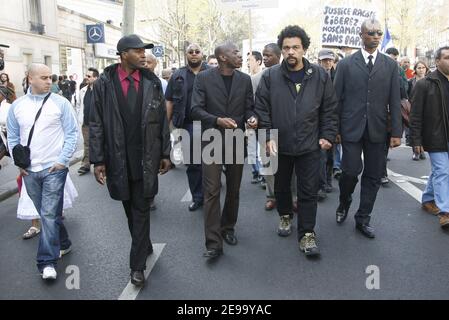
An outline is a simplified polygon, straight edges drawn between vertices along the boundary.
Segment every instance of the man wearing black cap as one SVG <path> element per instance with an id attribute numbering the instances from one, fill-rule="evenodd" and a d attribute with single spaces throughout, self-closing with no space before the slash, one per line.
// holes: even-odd
<path id="1" fill-rule="evenodd" d="M 90 160 L 95 166 L 95 178 L 102 185 L 107 184 L 111 197 L 122 202 L 128 219 L 128 223 L 132 238 L 132 245 L 130 255 L 131 283 L 138 286 L 144 285 L 145 280 L 144 273 L 147 256 L 154 251 L 149 235 L 150 231 L 150 204 L 157 192 L 158 174 L 164 174 L 170 169 L 170 137 L 164 97 L 160 80 L 151 72 L 145 69 L 146 62 L 145 49 L 153 48 L 153 44 L 146 44 L 136 35 L 124 36 L 118 43 L 117 48 L 122 63 L 109 66 L 94 84 L 94 95 L 90 118 Z"/>

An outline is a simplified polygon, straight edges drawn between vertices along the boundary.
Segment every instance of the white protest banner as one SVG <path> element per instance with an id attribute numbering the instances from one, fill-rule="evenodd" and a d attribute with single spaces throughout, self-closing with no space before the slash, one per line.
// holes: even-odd
<path id="1" fill-rule="evenodd" d="M 363 21 L 376 15 L 375 11 L 366 10 L 357 8 L 347 7 L 336 7 L 326 6 L 324 9 L 324 19 L 322 29 L 322 47 L 339 47 L 360 48 L 362 44 L 360 36 L 361 26 Z"/>
<path id="2" fill-rule="evenodd" d="M 278 8 L 279 4 L 279 0 L 221 0 L 221 2 L 224 6 L 228 6 L 237 9 L 255 9 L 274 8 Z"/>

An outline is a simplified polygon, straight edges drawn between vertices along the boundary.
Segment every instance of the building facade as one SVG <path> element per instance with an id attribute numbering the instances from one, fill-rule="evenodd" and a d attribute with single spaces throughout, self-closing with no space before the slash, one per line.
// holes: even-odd
<path id="1" fill-rule="evenodd" d="M 18 95 L 23 95 L 22 85 L 22 81 L 25 76 L 25 72 L 31 63 L 43 63 L 49 66 L 54 73 L 59 73 L 59 49 L 57 9 L 56 0 L 48 0 L 44 1 L 36 0 L 11 0 L 9 1 L 0 1 L 0 36 L 1 42 L 10 46 L 5 52 L 5 72 L 9 75 L 10 79 L 14 84 Z"/>

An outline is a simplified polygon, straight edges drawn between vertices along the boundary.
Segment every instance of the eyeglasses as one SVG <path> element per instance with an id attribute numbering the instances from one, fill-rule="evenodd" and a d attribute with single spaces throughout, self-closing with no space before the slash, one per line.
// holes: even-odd
<path id="1" fill-rule="evenodd" d="M 382 36 L 383 34 L 384 33 L 380 30 L 376 30 L 378 31 L 369 31 L 365 33 L 370 36 L 375 36 L 377 34 L 378 36 Z"/>
<path id="2" fill-rule="evenodd" d="M 296 45 L 292 47 L 287 46 L 283 46 L 282 49 L 283 51 L 288 52 L 291 50 L 289 49 L 293 49 L 294 51 L 298 51 L 302 49 L 303 48 L 299 45 Z"/>
<path id="3" fill-rule="evenodd" d="M 191 50 L 187 52 L 189 53 L 187 54 L 193 55 L 194 53 L 198 55 L 199 54 L 202 52 L 199 50 Z"/>

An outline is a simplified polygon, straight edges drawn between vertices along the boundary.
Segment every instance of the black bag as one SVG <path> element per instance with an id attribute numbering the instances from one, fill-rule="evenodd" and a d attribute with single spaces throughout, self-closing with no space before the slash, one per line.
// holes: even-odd
<path id="1" fill-rule="evenodd" d="M 50 92 L 44 99 L 42 105 L 37 114 L 32 128 L 29 135 L 28 142 L 26 146 L 19 144 L 14 147 L 12 151 L 14 162 L 16 166 L 23 169 L 27 169 L 31 164 L 30 153 L 30 148 L 29 148 L 34 131 L 35 126 L 36 122 L 40 116 L 44 105 L 50 96 L 51 94 Z"/>

